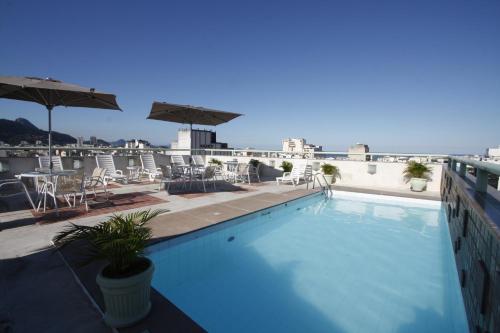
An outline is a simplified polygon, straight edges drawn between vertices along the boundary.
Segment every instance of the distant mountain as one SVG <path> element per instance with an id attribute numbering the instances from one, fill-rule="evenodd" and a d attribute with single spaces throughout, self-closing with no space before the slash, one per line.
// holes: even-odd
<path id="1" fill-rule="evenodd" d="M 122 139 L 118 139 L 118 140 L 110 142 L 111 146 L 114 147 L 124 147 L 126 143 L 126 140 Z"/>
<path id="2" fill-rule="evenodd" d="M 22 141 L 26 141 L 31 144 L 35 144 L 35 142 L 39 140 L 48 145 L 48 132 L 38 128 L 25 118 L 19 118 L 13 121 L 6 119 L 0 119 L 0 140 L 11 145 L 18 145 Z M 52 143 L 56 145 L 73 144 L 77 141 L 74 137 L 66 134 L 52 131 Z"/>
<path id="3" fill-rule="evenodd" d="M 101 139 L 97 139 L 97 146 L 108 147 L 112 145 L 110 143 L 106 141 Z M 83 142 L 85 143 L 83 144 L 89 145 L 92 143 L 88 140 Z"/>

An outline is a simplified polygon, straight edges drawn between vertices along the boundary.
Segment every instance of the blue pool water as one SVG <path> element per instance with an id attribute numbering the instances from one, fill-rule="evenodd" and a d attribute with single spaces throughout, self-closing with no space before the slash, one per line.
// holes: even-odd
<path id="1" fill-rule="evenodd" d="M 389 197 L 338 193 L 333 200 L 326 200 L 321 196 L 314 196 L 255 214 L 153 246 L 148 254 L 157 267 L 152 284 L 156 289 L 209 332 L 431 332 L 468 332 L 468 328 L 444 212 L 439 203 Z"/>

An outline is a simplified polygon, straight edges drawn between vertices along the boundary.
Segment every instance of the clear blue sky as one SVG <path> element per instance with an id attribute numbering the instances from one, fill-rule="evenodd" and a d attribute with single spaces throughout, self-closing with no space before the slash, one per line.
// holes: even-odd
<path id="1" fill-rule="evenodd" d="M 145 119 L 154 100 L 203 106 L 244 113 L 243 117 L 216 128 L 219 139 L 237 147 L 279 148 L 282 137 L 301 137 L 330 149 L 344 150 L 354 142 L 368 143 L 373 151 L 442 152 L 456 153 L 483 152 L 486 147 L 500 145 L 500 1 L 301 1 L 157 1 L 7 1 L 0 3 L 0 75 L 51 77 L 116 94 L 124 112 L 58 108 L 54 113 L 54 129 L 77 136 L 95 135 L 106 140 L 143 138 L 157 144 L 167 144 L 174 138 L 179 125 Z M 39 105 L 1 99 L 0 118 L 26 117 L 42 128 L 47 128 L 46 112 Z"/>

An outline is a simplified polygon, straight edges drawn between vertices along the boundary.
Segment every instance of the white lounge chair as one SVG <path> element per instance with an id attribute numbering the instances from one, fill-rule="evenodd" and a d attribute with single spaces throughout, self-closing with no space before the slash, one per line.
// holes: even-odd
<path id="1" fill-rule="evenodd" d="M 157 167 L 154 158 L 153 154 L 141 154 L 140 157 L 142 165 L 142 167 L 140 170 L 140 174 L 142 175 L 146 175 L 149 177 L 150 181 L 154 181 L 155 177 L 160 177 L 162 174 L 161 168 Z"/>
<path id="2" fill-rule="evenodd" d="M 203 156 L 201 155 L 193 155 L 191 156 L 192 160 L 192 164 L 197 167 L 203 167 L 205 166 L 205 162 Z"/>
<path id="3" fill-rule="evenodd" d="M 54 170 L 59 171 L 64 170 L 61 157 L 59 156 L 52 156 L 53 171 Z M 39 159 L 39 163 L 40 169 L 44 170 L 48 170 L 50 167 L 50 161 L 49 156 L 40 156 Z"/>
<path id="4" fill-rule="evenodd" d="M 303 164 L 297 164 L 293 166 L 293 167 L 291 172 L 284 172 L 282 177 L 277 177 L 276 180 L 278 186 L 281 183 L 292 183 L 294 186 L 298 185 L 301 179 L 309 183 L 312 173 L 312 166 Z"/>
<path id="5" fill-rule="evenodd" d="M 127 176 L 123 174 L 123 171 L 115 168 L 114 160 L 112 155 L 98 154 L 100 155 L 96 155 L 96 161 L 98 168 L 102 168 L 106 169 L 106 173 L 104 179 L 106 185 L 110 180 L 117 181 L 121 181 L 127 184 Z"/>
<path id="6" fill-rule="evenodd" d="M 185 156 L 179 155 L 172 155 L 171 157 L 171 161 L 173 165 L 182 167 L 186 167 L 190 165 L 189 164 L 184 157 Z"/>

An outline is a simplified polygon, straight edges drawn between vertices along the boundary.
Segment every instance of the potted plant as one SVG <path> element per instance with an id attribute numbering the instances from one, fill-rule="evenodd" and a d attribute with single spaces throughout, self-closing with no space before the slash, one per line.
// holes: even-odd
<path id="1" fill-rule="evenodd" d="M 293 167 L 293 164 L 292 163 L 287 161 L 283 161 L 280 166 L 283 170 L 283 172 L 291 172 Z"/>
<path id="2" fill-rule="evenodd" d="M 210 159 L 209 164 L 213 166 L 222 166 L 222 161 L 219 160 L 215 158 L 211 158 L 213 159 Z"/>
<path id="3" fill-rule="evenodd" d="M 425 190 L 427 183 L 427 181 L 431 180 L 431 174 L 432 176 L 431 168 L 421 163 L 414 161 L 410 161 L 407 165 L 403 172 L 403 175 L 406 183 L 410 182 L 410 189 L 413 191 L 420 192 Z"/>
<path id="4" fill-rule="evenodd" d="M 332 184 L 335 183 L 337 178 L 341 180 L 341 175 L 338 167 L 327 163 L 321 165 L 321 169 L 328 184 Z"/>
<path id="5" fill-rule="evenodd" d="M 93 226 L 78 225 L 72 224 L 67 228 L 56 235 L 54 242 L 59 248 L 76 241 L 87 241 L 89 245 L 84 247 L 87 253 L 85 264 L 95 261 L 104 259 L 107 263 L 100 271 L 97 276 L 96 281 L 100 288 L 104 297 L 105 309 L 104 322 L 114 328 L 130 326 L 145 317 L 149 312 L 151 307 L 150 296 L 150 288 L 154 267 L 154 263 L 144 256 L 144 250 L 151 235 L 151 230 L 145 225 L 149 221 L 166 210 L 147 210 L 124 215 L 113 215 L 106 221 Z"/>

